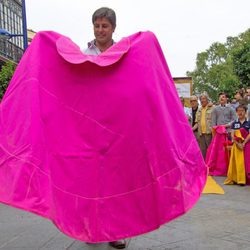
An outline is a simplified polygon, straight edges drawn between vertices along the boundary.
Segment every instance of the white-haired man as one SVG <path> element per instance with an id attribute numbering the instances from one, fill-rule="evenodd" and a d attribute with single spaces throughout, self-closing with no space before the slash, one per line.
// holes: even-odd
<path id="1" fill-rule="evenodd" d="M 212 138 L 212 125 L 211 127 L 212 121 L 212 114 L 213 108 L 209 103 L 209 99 L 207 95 L 203 93 L 200 97 L 201 106 L 198 110 L 196 114 L 196 124 L 193 128 L 193 130 L 197 128 L 198 128 L 198 139 L 199 145 L 204 159 L 205 161 L 207 150 L 211 142 Z"/>

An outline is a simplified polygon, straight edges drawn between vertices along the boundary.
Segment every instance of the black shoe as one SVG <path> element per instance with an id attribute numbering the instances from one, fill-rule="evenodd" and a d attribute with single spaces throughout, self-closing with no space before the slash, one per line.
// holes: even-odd
<path id="1" fill-rule="evenodd" d="M 125 249 L 126 247 L 126 241 L 124 240 L 118 240 L 120 241 L 109 242 L 109 245 L 116 249 Z"/>

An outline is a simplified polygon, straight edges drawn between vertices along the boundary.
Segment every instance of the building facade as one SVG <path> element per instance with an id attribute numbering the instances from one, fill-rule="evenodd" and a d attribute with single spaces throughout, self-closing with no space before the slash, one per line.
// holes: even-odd
<path id="1" fill-rule="evenodd" d="M 31 43 L 36 34 L 36 32 L 35 31 L 31 29 L 27 29 L 28 43 L 28 45 Z"/>
<path id="2" fill-rule="evenodd" d="M 174 82 L 179 96 L 180 97 L 184 98 L 184 104 L 186 107 L 190 107 L 190 96 L 192 95 L 193 87 L 192 81 L 192 77 L 173 77 Z"/>
<path id="3" fill-rule="evenodd" d="M 12 34 L 23 34 L 23 30 L 22 7 L 22 0 L 0 0 L 0 28 L 5 30 Z M 18 63 L 21 58 L 23 54 L 24 49 L 24 45 L 23 36 L 16 36 L 9 39 L 5 39 L 1 38 L 0 41 L 0 65 L 9 60 Z"/>

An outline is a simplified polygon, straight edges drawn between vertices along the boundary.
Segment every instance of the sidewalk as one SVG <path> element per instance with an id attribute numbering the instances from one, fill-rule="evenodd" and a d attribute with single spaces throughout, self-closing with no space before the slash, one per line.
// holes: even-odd
<path id="1" fill-rule="evenodd" d="M 142 236 L 131 239 L 128 249 L 133 250 L 217 250 L 250 250 L 250 186 L 223 186 L 224 177 L 216 177 L 215 180 L 225 189 L 225 195 L 204 194 L 194 208 L 185 215 L 161 227 L 160 229 Z M 55 226 L 50 221 L 29 213 L 0 204 L 0 249 L 7 250 L 111 250 L 108 244 L 90 245 L 72 239 L 59 232 Z"/>

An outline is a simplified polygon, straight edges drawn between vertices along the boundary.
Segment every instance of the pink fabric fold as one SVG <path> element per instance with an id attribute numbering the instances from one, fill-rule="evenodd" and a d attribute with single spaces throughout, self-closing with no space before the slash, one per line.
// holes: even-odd
<path id="1" fill-rule="evenodd" d="M 0 202 L 23 209 L 50 219 L 62 232 L 78 240 L 89 242 L 105 242 L 130 237 L 151 231 L 187 212 L 198 200 L 205 184 L 207 170 L 198 146 L 184 113 L 162 51 L 154 34 L 150 32 L 139 32 L 122 40 L 100 56 L 92 57 L 83 54 L 71 40 L 55 32 L 39 32 L 23 57 L 0 105 Z"/>
<path id="2" fill-rule="evenodd" d="M 121 59 L 123 55 L 127 53 L 130 47 L 130 42 L 128 38 L 123 38 L 120 42 L 113 45 L 112 48 L 102 53 L 98 56 L 92 55 L 87 55 L 83 53 L 77 45 L 72 42 L 72 40 L 66 37 L 61 37 L 56 41 L 56 45 L 58 53 L 67 61 L 74 64 L 80 64 L 88 61 L 96 64 L 100 66 L 107 66 L 111 65 L 115 63 Z"/>
<path id="3" fill-rule="evenodd" d="M 245 144 L 244 151 L 244 160 L 245 164 L 246 178 L 246 184 L 249 185 L 250 185 L 250 142 L 249 142 Z M 240 130 L 243 137 L 246 138 L 248 136 L 248 132 L 243 128 L 240 129 Z"/>
<path id="4" fill-rule="evenodd" d="M 225 126 L 214 126 L 213 128 L 214 136 L 208 149 L 207 152 L 205 161 L 209 169 L 209 174 L 213 176 L 225 176 L 227 175 L 228 165 L 229 153 L 226 147 L 226 143 L 228 135 Z"/>

